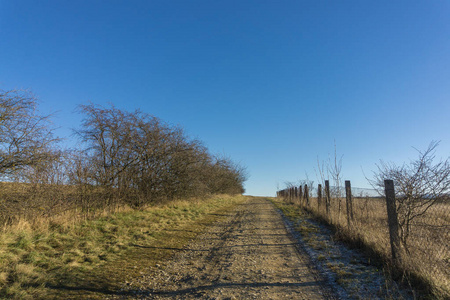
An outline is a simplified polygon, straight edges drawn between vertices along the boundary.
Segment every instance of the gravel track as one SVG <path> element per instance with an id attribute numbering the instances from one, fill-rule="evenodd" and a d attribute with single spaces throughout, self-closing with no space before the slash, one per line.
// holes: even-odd
<path id="1" fill-rule="evenodd" d="M 118 295 L 115 299 L 126 298 L 155 299 L 317 299 L 335 299 L 316 270 L 312 266 L 308 258 L 287 231 L 282 218 L 272 205 L 269 200 L 261 198 L 250 198 L 211 226 L 207 231 L 195 239 L 184 249 L 177 252 L 172 259 L 145 272 L 142 276 L 126 283 L 122 291 L 122 296 Z"/>

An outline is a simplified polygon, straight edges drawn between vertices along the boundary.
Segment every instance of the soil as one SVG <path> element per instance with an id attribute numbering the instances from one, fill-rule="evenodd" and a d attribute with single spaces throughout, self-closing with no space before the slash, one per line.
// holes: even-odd
<path id="1" fill-rule="evenodd" d="M 336 299 L 325 283 L 325 282 L 296 241 L 287 231 L 283 219 L 268 199 L 261 198 L 251 198 L 226 214 L 183 249 L 179 250 L 171 259 L 146 270 L 142 270 L 141 276 L 125 283 L 120 294 L 111 298 L 117 299 L 133 298 L 146 299 L 309 299 Z"/>

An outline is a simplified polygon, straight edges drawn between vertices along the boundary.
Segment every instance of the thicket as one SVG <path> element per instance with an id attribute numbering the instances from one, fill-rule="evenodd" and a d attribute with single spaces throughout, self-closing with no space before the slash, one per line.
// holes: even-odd
<path id="1" fill-rule="evenodd" d="M 213 156 L 200 141 L 188 137 L 180 127 L 172 126 L 153 116 L 137 110 L 132 112 L 122 110 L 113 106 L 105 107 L 93 104 L 80 105 L 77 111 L 83 115 L 82 125 L 75 132 L 80 142 L 78 149 L 62 149 L 59 137 L 55 138 L 50 116 L 39 113 L 37 98 L 27 91 L 16 90 L 0 91 L 0 209 L 0 221 L 4 226 L 20 219 L 32 220 L 38 217 L 48 217 L 75 210 L 77 215 L 85 217 L 100 212 L 113 211 L 122 206 L 141 208 L 158 202 L 169 201 L 182 198 L 201 197 L 213 194 L 240 194 L 244 192 L 243 184 L 246 179 L 246 170 L 228 158 Z"/>

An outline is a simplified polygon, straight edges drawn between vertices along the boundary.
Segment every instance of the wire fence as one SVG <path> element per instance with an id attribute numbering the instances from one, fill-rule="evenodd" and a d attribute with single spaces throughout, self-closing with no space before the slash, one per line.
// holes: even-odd
<path id="1" fill-rule="evenodd" d="M 383 258 L 390 262 L 395 271 L 400 273 L 419 289 L 425 290 L 438 298 L 450 299 L 450 202 L 447 196 L 428 207 L 423 203 L 430 203 L 428 199 L 417 200 L 408 202 L 400 195 L 395 195 L 392 183 L 392 202 L 390 207 L 389 198 L 373 189 L 351 188 L 350 180 L 345 186 L 329 186 L 326 180 L 325 186 L 319 185 L 313 189 L 305 185 L 278 191 L 277 196 L 292 204 L 297 205 L 337 228 L 338 232 L 354 241 L 361 242 Z"/>

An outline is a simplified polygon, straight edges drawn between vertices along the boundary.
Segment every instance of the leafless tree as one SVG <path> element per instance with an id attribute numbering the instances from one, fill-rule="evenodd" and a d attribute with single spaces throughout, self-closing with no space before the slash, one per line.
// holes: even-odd
<path id="1" fill-rule="evenodd" d="M 382 195 L 384 195 L 384 179 L 390 179 L 394 181 L 396 193 L 396 206 L 399 220 L 401 240 L 406 249 L 411 230 L 415 220 L 427 213 L 430 208 L 437 203 L 444 202 L 448 203 L 450 198 L 450 162 L 449 158 L 435 162 L 435 151 L 439 143 L 433 141 L 425 151 L 417 150 L 419 155 L 416 159 L 407 164 L 398 165 L 381 161 L 374 173 L 373 179 L 369 180 L 373 187 Z"/>
<path id="2" fill-rule="evenodd" d="M 338 220 L 340 220 L 342 205 L 342 177 L 341 173 L 342 169 L 342 161 L 343 155 L 338 158 L 337 151 L 336 143 L 335 142 L 334 149 L 334 154 L 333 159 L 329 158 L 328 164 L 327 166 L 328 174 L 330 174 L 333 180 L 334 185 L 333 189 L 329 188 L 331 193 L 338 202 Z"/>
<path id="3" fill-rule="evenodd" d="M 325 181 L 331 177 L 333 181 L 333 186 L 330 187 L 330 198 L 334 198 L 338 204 L 338 219 L 340 219 L 341 212 L 342 206 L 342 168 L 342 160 L 343 156 L 338 157 L 336 144 L 335 142 L 334 147 L 334 153 L 333 158 L 329 157 L 327 161 L 321 161 L 317 157 L 317 165 L 316 176 L 321 183 L 323 188 L 325 185 Z M 327 207 L 331 207 L 331 200 L 326 197 L 326 201 Z"/>
<path id="4" fill-rule="evenodd" d="M 314 185 L 314 180 L 311 180 L 307 172 L 305 172 L 305 178 L 307 179 L 301 180 L 300 181 L 301 185 L 307 185 L 310 194 L 313 195 L 316 188 Z"/>
<path id="5" fill-rule="evenodd" d="M 0 90 L 0 176 L 4 178 L 10 176 L 21 169 L 27 166 L 32 166 L 52 158 L 48 150 L 53 143 L 57 141 L 53 136 L 53 129 L 49 121 L 49 115 L 41 115 L 37 110 L 37 100 L 30 92 L 18 90 L 14 90 L 6 91 Z"/>

